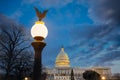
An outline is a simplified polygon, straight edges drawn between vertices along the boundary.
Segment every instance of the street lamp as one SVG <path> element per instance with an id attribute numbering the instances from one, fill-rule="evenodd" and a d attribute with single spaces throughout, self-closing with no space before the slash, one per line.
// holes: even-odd
<path id="1" fill-rule="evenodd" d="M 101 80 L 105 80 L 106 79 L 105 76 L 100 77 L 103 79 Z"/>
<path id="2" fill-rule="evenodd" d="M 41 41 L 45 39 L 47 37 L 48 33 L 47 27 L 45 25 L 43 21 L 39 21 L 35 22 L 35 23 L 31 29 L 31 34 L 33 38 L 37 41 Z"/>
<path id="3" fill-rule="evenodd" d="M 42 51 L 46 44 L 46 43 L 42 41 L 47 37 L 48 33 L 48 31 L 43 21 L 42 20 L 44 14 L 44 17 L 46 13 L 44 11 L 43 13 L 39 12 L 37 8 L 35 8 L 37 16 L 38 16 L 39 20 L 38 22 L 37 20 L 31 29 L 31 34 L 34 39 L 34 40 L 31 44 L 33 47 L 35 52 L 34 61 L 33 76 L 33 80 L 41 80 L 42 78 L 41 74 L 42 70 L 42 57 L 41 59 L 42 55 Z"/>
<path id="4" fill-rule="evenodd" d="M 28 77 L 25 77 L 24 80 L 28 80 Z"/>

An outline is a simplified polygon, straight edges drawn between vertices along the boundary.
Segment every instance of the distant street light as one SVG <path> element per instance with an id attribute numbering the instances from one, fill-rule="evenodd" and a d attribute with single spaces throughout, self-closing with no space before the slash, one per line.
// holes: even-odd
<path id="1" fill-rule="evenodd" d="M 40 21 L 35 22 L 35 23 L 31 29 L 31 34 L 35 41 L 34 41 L 31 43 L 33 47 L 35 52 L 34 61 L 33 76 L 33 80 L 41 80 L 42 78 L 41 79 L 42 75 L 41 77 L 42 72 L 41 74 L 42 70 L 42 51 L 46 44 L 46 43 L 42 41 L 47 37 L 48 33 L 48 31 L 43 21 L 41 21 L 43 17 L 44 14 L 44 17 L 46 13 L 44 11 L 43 13 L 39 12 L 37 8 L 35 8 L 37 16 L 38 16 L 39 20 Z"/>
<path id="2" fill-rule="evenodd" d="M 24 80 L 28 80 L 28 77 L 25 77 Z"/>
<path id="3" fill-rule="evenodd" d="M 105 80 L 106 79 L 105 76 L 102 76 L 102 80 Z"/>

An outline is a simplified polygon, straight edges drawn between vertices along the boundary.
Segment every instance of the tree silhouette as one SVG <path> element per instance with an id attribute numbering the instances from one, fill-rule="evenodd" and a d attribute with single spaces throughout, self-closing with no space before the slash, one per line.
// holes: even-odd
<path id="1" fill-rule="evenodd" d="M 47 73 L 45 72 L 43 72 L 42 75 L 41 79 L 42 78 L 41 80 L 46 80 L 47 76 Z"/>
<path id="2" fill-rule="evenodd" d="M 9 77 L 10 75 L 14 75 L 14 73 L 18 71 L 17 70 L 18 66 L 20 68 L 24 66 L 26 67 L 28 67 L 24 65 L 28 64 L 28 61 L 30 64 L 29 60 L 31 60 L 30 54 L 28 54 L 28 48 L 30 48 L 30 44 L 29 42 L 30 40 L 28 36 L 26 36 L 26 34 L 25 30 L 22 26 L 13 24 L 7 24 L 3 25 L 0 25 L 0 68 L 5 71 L 5 80 L 9 80 L 10 79 Z M 22 70 L 20 69 L 18 69 L 18 70 Z M 24 54 L 24 58 L 23 56 Z"/>
<path id="3" fill-rule="evenodd" d="M 33 61 L 31 60 L 32 58 L 32 54 L 28 52 L 24 53 L 23 52 L 17 60 L 16 58 L 16 61 L 15 66 L 13 71 L 15 76 L 17 77 L 17 80 L 22 80 L 24 77 L 29 76 L 30 76 L 30 75 L 32 72 L 33 65 Z M 27 54 L 26 55 L 26 53 L 27 53 Z"/>
<path id="4" fill-rule="evenodd" d="M 86 80 L 101 80 L 100 74 L 94 71 L 90 70 L 86 71 L 83 73 L 83 78 Z"/>
<path id="5" fill-rule="evenodd" d="M 75 80 L 74 77 L 74 73 L 72 68 L 71 73 L 71 80 Z"/>

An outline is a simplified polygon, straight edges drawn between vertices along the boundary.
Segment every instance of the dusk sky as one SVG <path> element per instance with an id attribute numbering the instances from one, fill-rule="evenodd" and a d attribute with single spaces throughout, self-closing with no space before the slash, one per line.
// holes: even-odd
<path id="1" fill-rule="evenodd" d="M 37 19 L 35 11 L 33 7 L 35 6 L 41 11 L 43 11 L 47 9 L 49 10 L 46 16 L 43 20 L 45 23 L 48 29 L 48 35 L 46 39 L 45 40 L 46 44 L 47 44 L 43 51 L 43 65 L 49 67 L 54 67 L 56 57 L 60 51 L 62 45 L 64 46 L 65 50 L 69 57 L 71 62 L 71 66 L 74 67 L 83 67 L 104 66 L 109 67 L 111 68 L 113 73 L 117 73 L 118 71 L 120 74 L 120 0 L 0 0 L 0 7 L 1 5 L 0 12 L 0 24 L 3 23 L 8 24 L 6 23 L 12 22 L 23 25 L 24 26 L 30 31 L 31 28 L 38 19 Z"/>

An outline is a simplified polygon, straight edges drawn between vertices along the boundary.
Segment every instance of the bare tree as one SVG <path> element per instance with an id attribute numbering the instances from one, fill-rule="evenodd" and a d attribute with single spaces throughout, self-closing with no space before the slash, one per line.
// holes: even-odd
<path id="1" fill-rule="evenodd" d="M 31 54 L 31 52 L 28 52 L 26 51 L 26 53 L 22 53 L 19 57 L 19 58 L 16 59 L 16 63 L 15 63 L 15 66 L 13 72 L 14 72 L 14 74 L 17 77 L 17 80 L 22 80 L 24 77 L 26 77 L 26 76 L 30 76 L 30 74 L 32 73 L 32 68 L 33 68 L 33 61 L 32 58 L 34 57 L 32 56 L 33 54 Z M 26 54 L 27 53 L 27 54 Z"/>
<path id="2" fill-rule="evenodd" d="M 25 66 L 31 57 L 30 56 L 28 60 L 28 56 L 30 55 L 25 56 L 27 55 L 24 55 L 26 54 L 28 54 L 26 50 L 31 47 L 30 46 L 29 40 L 27 35 L 26 37 L 25 29 L 22 26 L 18 25 L 17 25 L 11 24 L 13 25 L 0 25 L 0 64 L 1 70 L 2 68 L 5 72 L 5 76 L 6 80 L 8 80 L 7 78 L 12 74 L 13 74 L 18 71 L 17 70 L 18 66 L 20 68 L 22 65 L 22 67 Z M 21 69 L 18 69 L 20 71 Z M 25 54 L 22 54 L 24 53 L 25 53 Z M 24 68 L 25 70 L 25 67 Z"/>

